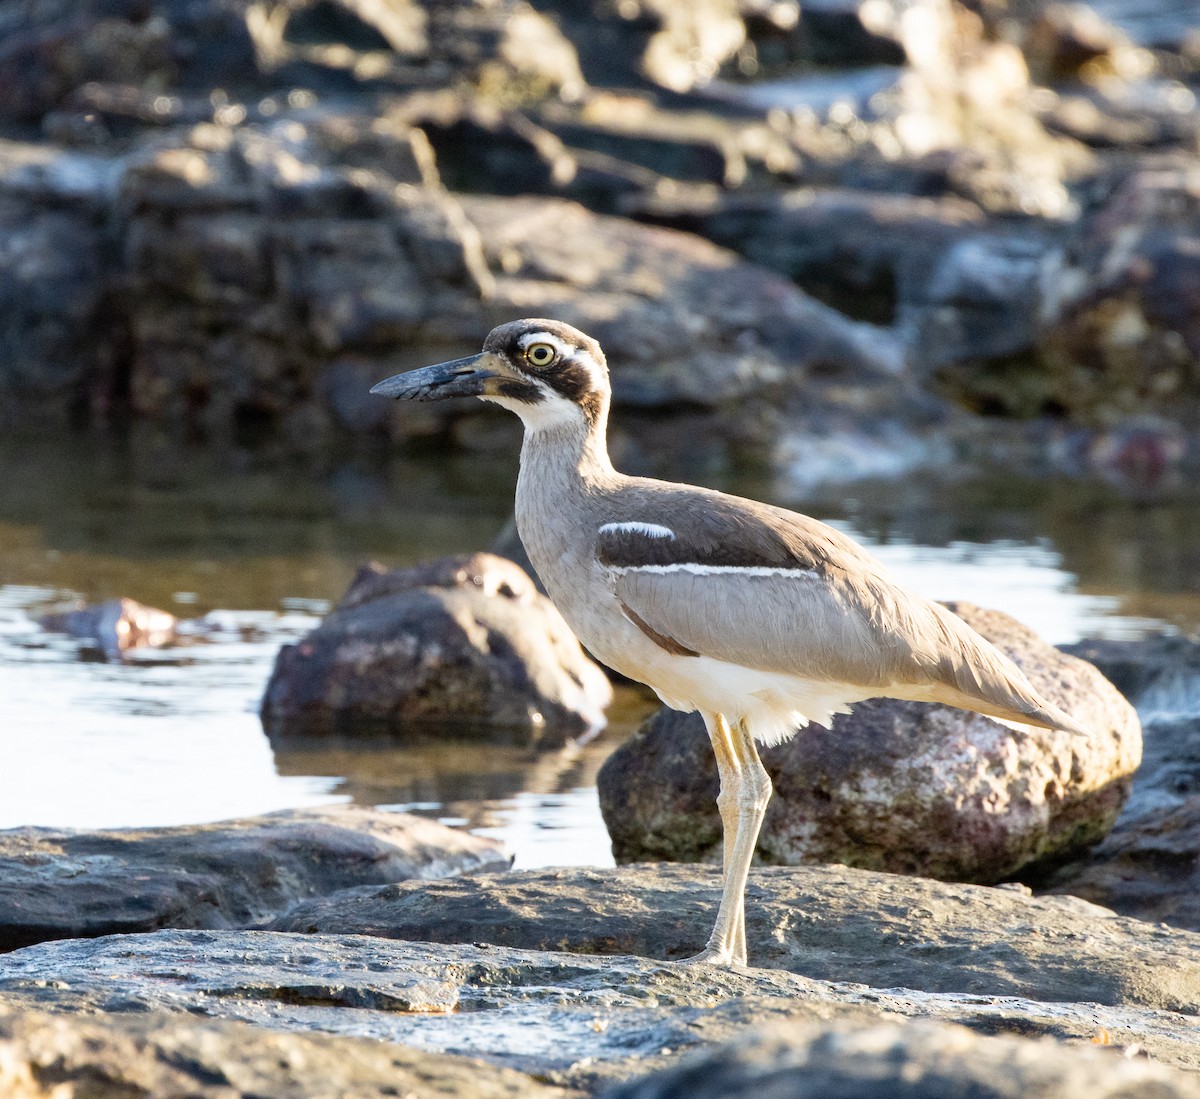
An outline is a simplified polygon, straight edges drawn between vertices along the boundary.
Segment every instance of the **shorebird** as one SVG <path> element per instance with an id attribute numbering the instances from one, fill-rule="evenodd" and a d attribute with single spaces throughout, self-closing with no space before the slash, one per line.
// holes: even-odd
<path id="1" fill-rule="evenodd" d="M 393 376 L 371 388 L 372 394 L 423 402 L 472 395 L 514 411 L 525 424 L 514 510 L 521 540 L 545 588 L 582 643 L 604 664 L 651 687 L 669 708 L 702 714 L 716 758 L 721 786 L 717 802 L 724 829 L 722 893 L 714 928 L 705 948 L 689 962 L 746 964 L 744 890 L 772 785 L 755 746 L 781 743 L 810 721 L 825 725 L 856 702 L 879 696 L 948 704 L 1010 722 L 1087 733 L 1067 714 L 1040 696 L 1012 661 L 944 607 L 902 586 L 862 546 L 818 520 L 774 506 L 699 487 L 624 475 L 610 461 L 605 440 L 611 393 L 605 356 L 596 340 L 559 321 L 529 318 L 500 325 L 487 336 L 480 354 Z"/>

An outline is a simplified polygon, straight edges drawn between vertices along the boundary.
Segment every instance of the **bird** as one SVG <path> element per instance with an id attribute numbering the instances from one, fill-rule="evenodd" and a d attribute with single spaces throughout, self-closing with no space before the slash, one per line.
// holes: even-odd
<path id="1" fill-rule="evenodd" d="M 400 400 L 425 402 L 474 396 L 517 413 L 524 427 L 515 497 L 515 520 L 525 551 L 552 600 L 584 646 L 612 670 L 651 687 L 668 708 L 701 714 L 716 758 L 720 784 L 717 802 L 723 828 L 723 882 L 715 923 L 705 947 L 688 963 L 746 966 L 745 886 L 772 785 L 756 747 L 784 742 L 810 721 L 825 726 L 855 703 L 875 696 L 941 703 L 1015 723 L 1088 734 L 1073 718 L 1040 695 L 1010 659 L 946 608 L 899 583 L 874 556 L 848 536 L 813 518 L 777 506 L 705 488 L 619 473 L 606 448 L 611 389 L 606 359 L 599 342 L 564 322 L 534 318 L 502 323 L 487 335 L 480 353 L 388 377 L 369 392 Z"/>

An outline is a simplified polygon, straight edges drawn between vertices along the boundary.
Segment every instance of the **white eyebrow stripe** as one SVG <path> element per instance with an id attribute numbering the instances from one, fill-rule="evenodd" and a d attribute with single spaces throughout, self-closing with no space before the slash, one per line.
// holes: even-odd
<path id="1" fill-rule="evenodd" d="M 810 569 L 758 566 L 716 566 L 685 562 L 664 565 L 654 564 L 619 566 L 610 566 L 612 571 L 620 574 L 639 573 L 666 575 L 683 572 L 703 576 L 780 577 L 791 579 L 822 580 L 822 574 L 815 570 Z"/>
<path id="2" fill-rule="evenodd" d="M 676 536 L 674 531 L 669 528 L 658 524 L 642 522 L 615 522 L 607 523 L 600 527 L 598 533 L 602 535 L 608 533 L 629 533 L 638 534 L 648 537 L 675 540 Z"/>
<path id="3" fill-rule="evenodd" d="M 539 331 L 525 334 L 518 338 L 518 345 L 523 352 L 531 345 L 537 343 L 545 343 L 554 347 L 559 357 L 565 360 L 573 357 L 576 349 L 548 332 Z"/>

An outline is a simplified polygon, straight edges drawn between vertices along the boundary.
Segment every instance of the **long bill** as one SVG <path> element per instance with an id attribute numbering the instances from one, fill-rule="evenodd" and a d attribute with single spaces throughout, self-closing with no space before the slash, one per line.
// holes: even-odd
<path id="1" fill-rule="evenodd" d="M 401 400 L 434 401 L 455 397 L 478 396 L 485 392 L 485 385 L 497 375 L 487 367 L 488 353 L 475 355 L 426 367 L 395 375 L 374 385 L 369 393 Z"/>

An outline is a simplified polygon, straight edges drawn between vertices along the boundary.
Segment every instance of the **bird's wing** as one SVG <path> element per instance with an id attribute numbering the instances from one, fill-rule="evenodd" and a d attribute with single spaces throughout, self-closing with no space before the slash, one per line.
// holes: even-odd
<path id="1" fill-rule="evenodd" d="M 1071 728 L 1037 694 L 1013 662 L 945 608 L 899 585 L 873 556 L 834 529 L 815 520 L 769 506 L 704 492 L 696 507 L 672 507 L 669 520 L 641 508 L 638 520 L 607 523 L 597 532 L 595 556 L 629 619 L 662 647 L 681 656 L 702 654 L 729 663 L 835 683 L 850 684 L 916 698 L 928 687 L 929 697 L 1014 719 Z"/>

